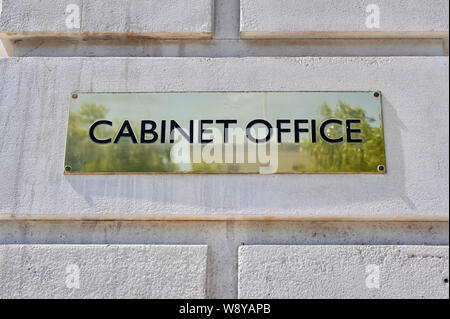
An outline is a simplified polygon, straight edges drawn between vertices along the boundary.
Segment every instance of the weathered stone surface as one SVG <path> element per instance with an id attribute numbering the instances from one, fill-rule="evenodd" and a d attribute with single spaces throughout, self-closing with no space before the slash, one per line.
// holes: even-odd
<path id="1" fill-rule="evenodd" d="M 278 40 L 274 39 L 222 40 L 195 41 L 189 40 L 127 39 L 104 40 L 96 39 L 81 41 L 76 39 L 66 40 L 55 39 L 18 41 L 14 43 L 14 57 L 60 57 L 77 56 L 81 57 L 92 56 L 94 51 L 97 57 L 196 57 L 276 57 L 283 56 L 288 57 L 311 56 L 337 57 L 356 56 L 444 56 L 444 48 L 441 39 L 418 39 L 411 38 L 407 39 L 292 39 Z"/>
<path id="2" fill-rule="evenodd" d="M 200 38 L 211 37 L 213 24 L 213 0 L 131 0 L 117 1 L 55 0 L 31 1 L 3 0 L 3 12 L 0 18 L 0 31 L 16 38 L 51 36 L 59 37 L 64 36 L 107 36 L 111 37 L 127 35 L 144 36 L 159 38 Z"/>
<path id="3" fill-rule="evenodd" d="M 402 1 L 380 0 L 373 2 L 362 0 L 337 1 L 333 0 L 241 0 L 241 21 L 240 26 L 241 36 L 248 38 L 310 37 L 359 37 L 363 36 L 368 37 L 376 36 L 381 37 L 404 37 L 408 36 L 417 37 L 448 37 L 449 25 L 449 4 L 447 0 L 410 0 Z M 379 11 L 379 25 L 373 18 Z M 375 3 L 378 9 L 372 8 Z"/>
<path id="4" fill-rule="evenodd" d="M 0 120 L 0 175 L 3 181 L 0 185 L 0 218 L 102 219 L 260 219 L 367 220 L 435 220 L 448 221 L 448 111 L 448 57 L 418 58 L 228 58 L 222 59 L 192 58 L 13 58 L 0 60 Z M 382 97 L 387 163 L 387 175 L 277 175 L 269 176 L 183 175 L 63 176 L 63 170 L 70 92 L 233 91 L 275 91 L 367 91 L 381 90 Z"/>
<path id="5" fill-rule="evenodd" d="M 207 246 L 119 245 L 0 245 L 0 298 L 204 298 L 206 294 L 206 280 Z"/>
<path id="6" fill-rule="evenodd" d="M 239 250 L 239 298 L 442 298 L 449 299 L 448 277 L 449 273 L 449 251 L 448 246 L 241 246 Z"/>

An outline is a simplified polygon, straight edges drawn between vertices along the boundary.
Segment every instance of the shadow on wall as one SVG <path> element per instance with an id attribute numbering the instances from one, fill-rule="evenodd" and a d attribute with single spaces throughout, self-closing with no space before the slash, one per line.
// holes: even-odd
<path id="1" fill-rule="evenodd" d="M 408 127 L 400 120 L 395 109 L 384 95 L 382 102 L 383 111 L 387 167 L 387 174 L 383 174 L 307 175 L 180 175 L 119 175 L 83 176 L 69 175 L 64 177 L 77 193 L 81 195 L 93 210 L 102 212 L 102 208 L 96 205 L 96 198 L 120 198 L 132 201 L 131 212 L 142 214 L 149 212 L 139 209 L 141 201 L 150 202 L 156 207 L 160 207 L 164 210 L 168 208 L 178 211 L 184 207 L 195 208 L 197 213 L 225 212 L 229 214 L 238 213 L 258 213 L 264 211 L 272 213 L 304 212 L 309 213 L 319 208 L 329 208 L 333 211 L 338 211 L 340 207 L 347 209 L 364 203 L 389 201 L 401 199 L 409 209 L 415 210 L 416 206 L 406 194 L 405 185 L 405 172 L 404 155 L 402 147 L 402 131 L 407 131 Z M 373 213 L 373 211 L 364 212 L 358 211 L 357 214 L 364 213 Z"/>

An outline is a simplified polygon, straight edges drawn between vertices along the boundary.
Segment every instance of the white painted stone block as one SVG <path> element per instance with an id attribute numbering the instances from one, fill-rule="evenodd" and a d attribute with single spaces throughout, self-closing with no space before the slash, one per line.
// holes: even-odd
<path id="1" fill-rule="evenodd" d="M 207 246 L 145 245 L 0 245 L 0 298 L 206 298 L 206 280 Z"/>
<path id="2" fill-rule="evenodd" d="M 240 246 L 239 251 L 239 298 L 436 298 L 449 299 L 449 251 L 448 246 Z"/>
<path id="3" fill-rule="evenodd" d="M 207 38 L 212 36 L 213 16 L 213 0 L 129 0 L 117 1 L 55 0 L 33 1 L 3 0 L 3 13 L 0 17 L 0 31 L 13 38 L 52 36 L 58 37 L 65 36 L 81 36 L 85 37 L 94 36 L 110 37 L 121 36 L 143 36 L 157 38 Z"/>
<path id="4" fill-rule="evenodd" d="M 382 0 L 373 1 L 365 0 L 260 0 L 241 0 L 241 17 L 240 28 L 241 36 L 245 38 L 333 37 L 448 37 L 449 25 L 449 0 L 406 0 L 402 1 Z"/>
<path id="5" fill-rule="evenodd" d="M 0 60 L 0 202 L 0 219 L 37 219 L 244 219 L 321 220 L 403 220 L 416 221 L 431 220 L 448 221 L 449 129 L 448 57 L 400 57 L 396 58 L 93 58 L 12 58 Z M 272 91 L 381 91 L 387 162 L 387 175 L 362 175 L 356 174 L 334 175 L 177 175 L 65 176 L 63 172 L 70 92 L 257 91 Z"/>

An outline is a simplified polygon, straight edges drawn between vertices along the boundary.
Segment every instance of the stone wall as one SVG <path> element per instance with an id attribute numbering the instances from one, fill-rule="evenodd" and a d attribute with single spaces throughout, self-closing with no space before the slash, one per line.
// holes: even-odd
<path id="1" fill-rule="evenodd" d="M 87 298 L 135 297 L 140 298 L 448 298 L 448 205 L 449 111 L 448 78 L 448 0 L 371 1 L 291 0 L 147 0 L 107 1 L 62 0 L 29 1 L 3 0 L 0 11 L 0 57 L 0 91 L 0 298 L 40 297 Z M 69 98 L 72 92 L 252 91 L 381 91 L 388 171 L 386 175 L 241 175 L 63 176 Z"/>

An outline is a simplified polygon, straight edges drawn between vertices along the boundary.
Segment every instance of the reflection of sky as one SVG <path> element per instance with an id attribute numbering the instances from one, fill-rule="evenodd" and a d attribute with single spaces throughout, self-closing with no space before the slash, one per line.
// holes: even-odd
<path id="1" fill-rule="evenodd" d="M 224 119 L 234 119 L 238 121 L 238 126 L 243 127 L 252 119 L 265 118 L 275 126 L 277 119 L 321 119 L 320 108 L 325 102 L 333 111 L 339 108 L 339 99 L 355 108 L 360 107 L 365 110 L 367 116 L 376 120 L 371 125 L 380 126 L 380 99 L 374 98 L 373 92 L 270 92 L 266 93 L 260 92 L 196 92 L 190 93 L 100 93 L 85 94 L 81 93 L 73 105 L 71 110 L 75 110 L 85 103 L 103 104 L 108 109 L 107 118 L 111 120 L 118 119 L 122 120 L 128 119 L 136 126 L 141 119 L 150 119 L 156 121 L 159 127 L 161 120 L 175 120 L 184 127 L 188 127 L 189 120 Z M 264 110 L 264 97 L 267 93 L 267 103 L 266 110 Z M 289 127 L 286 123 L 283 127 Z"/>

